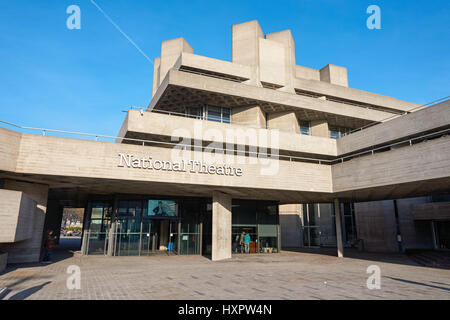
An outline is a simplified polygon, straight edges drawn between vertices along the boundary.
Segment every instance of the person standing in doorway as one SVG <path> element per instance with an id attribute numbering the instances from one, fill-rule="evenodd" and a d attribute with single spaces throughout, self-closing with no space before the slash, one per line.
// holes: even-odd
<path id="1" fill-rule="evenodd" d="M 240 238 L 240 243 L 239 241 L 240 247 L 241 254 L 242 253 L 244 253 L 244 244 L 245 232 L 242 232 Z"/>
<path id="2" fill-rule="evenodd" d="M 44 242 L 44 253 L 43 262 L 50 263 L 51 263 L 52 250 L 54 249 L 56 242 L 56 237 L 53 233 L 53 230 L 48 230 Z"/>
<path id="3" fill-rule="evenodd" d="M 250 235 L 247 233 L 245 233 L 244 239 L 245 253 L 249 253 L 249 247 L 251 239 Z"/>

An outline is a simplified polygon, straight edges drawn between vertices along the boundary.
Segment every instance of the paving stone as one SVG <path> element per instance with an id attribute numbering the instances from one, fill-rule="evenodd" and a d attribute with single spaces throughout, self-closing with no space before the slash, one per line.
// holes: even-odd
<path id="1" fill-rule="evenodd" d="M 100 299 L 256 299 L 450 299 L 450 270 L 429 268 L 412 263 L 408 257 L 401 255 L 353 254 L 351 258 L 341 259 L 328 255 L 284 251 L 280 254 L 266 255 L 238 255 L 229 260 L 213 262 L 206 258 L 199 256 L 106 257 L 102 256 L 82 256 L 78 254 L 58 259 L 58 252 L 54 253 L 55 263 L 47 265 L 35 265 L 25 264 L 10 266 L 0 277 L 0 287 L 8 287 L 9 291 L 3 299 Z M 81 272 L 81 290 L 70 290 L 66 288 L 67 267 L 71 265 L 79 265 Z M 366 286 L 367 277 L 366 268 L 374 264 L 381 268 L 381 290 L 369 290 Z"/>

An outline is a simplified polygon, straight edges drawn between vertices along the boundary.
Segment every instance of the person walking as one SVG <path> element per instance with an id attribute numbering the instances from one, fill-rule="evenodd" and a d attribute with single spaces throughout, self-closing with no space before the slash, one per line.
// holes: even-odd
<path id="1" fill-rule="evenodd" d="M 47 231 L 46 237 L 44 241 L 44 253 L 43 262 L 47 263 L 51 263 L 52 251 L 55 246 L 56 242 L 56 237 L 53 233 L 53 230 L 48 230 L 50 231 Z"/>
<path id="2" fill-rule="evenodd" d="M 240 238 L 240 249 L 241 253 L 244 253 L 244 244 L 245 232 L 242 232 Z"/>
<path id="3" fill-rule="evenodd" d="M 249 247 L 251 239 L 250 235 L 247 232 L 244 237 L 244 243 L 245 249 L 245 253 L 249 253 Z"/>

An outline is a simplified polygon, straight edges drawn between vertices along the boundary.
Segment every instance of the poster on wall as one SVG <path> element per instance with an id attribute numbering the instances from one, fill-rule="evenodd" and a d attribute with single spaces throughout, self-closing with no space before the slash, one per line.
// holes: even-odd
<path id="1" fill-rule="evenodd" d="M 151 217 L 177 217 L 178 211 L 178 207 L 175 201 L 169 200 L 149 200 L 148 203 L 148 216 Z"/>

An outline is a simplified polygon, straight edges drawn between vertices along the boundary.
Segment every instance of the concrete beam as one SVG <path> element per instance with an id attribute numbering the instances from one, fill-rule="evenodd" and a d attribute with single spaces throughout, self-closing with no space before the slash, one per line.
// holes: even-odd
<path id="1" fill-rule="evenodd" d="M 212 219 L 212 260 L 214 261 L 232 258 L 231 255 L 232 250 L 231 246 L 232 242 L 232 201 L 231 196 L 224 193 L 215 191 L 213 192 Z"/>

